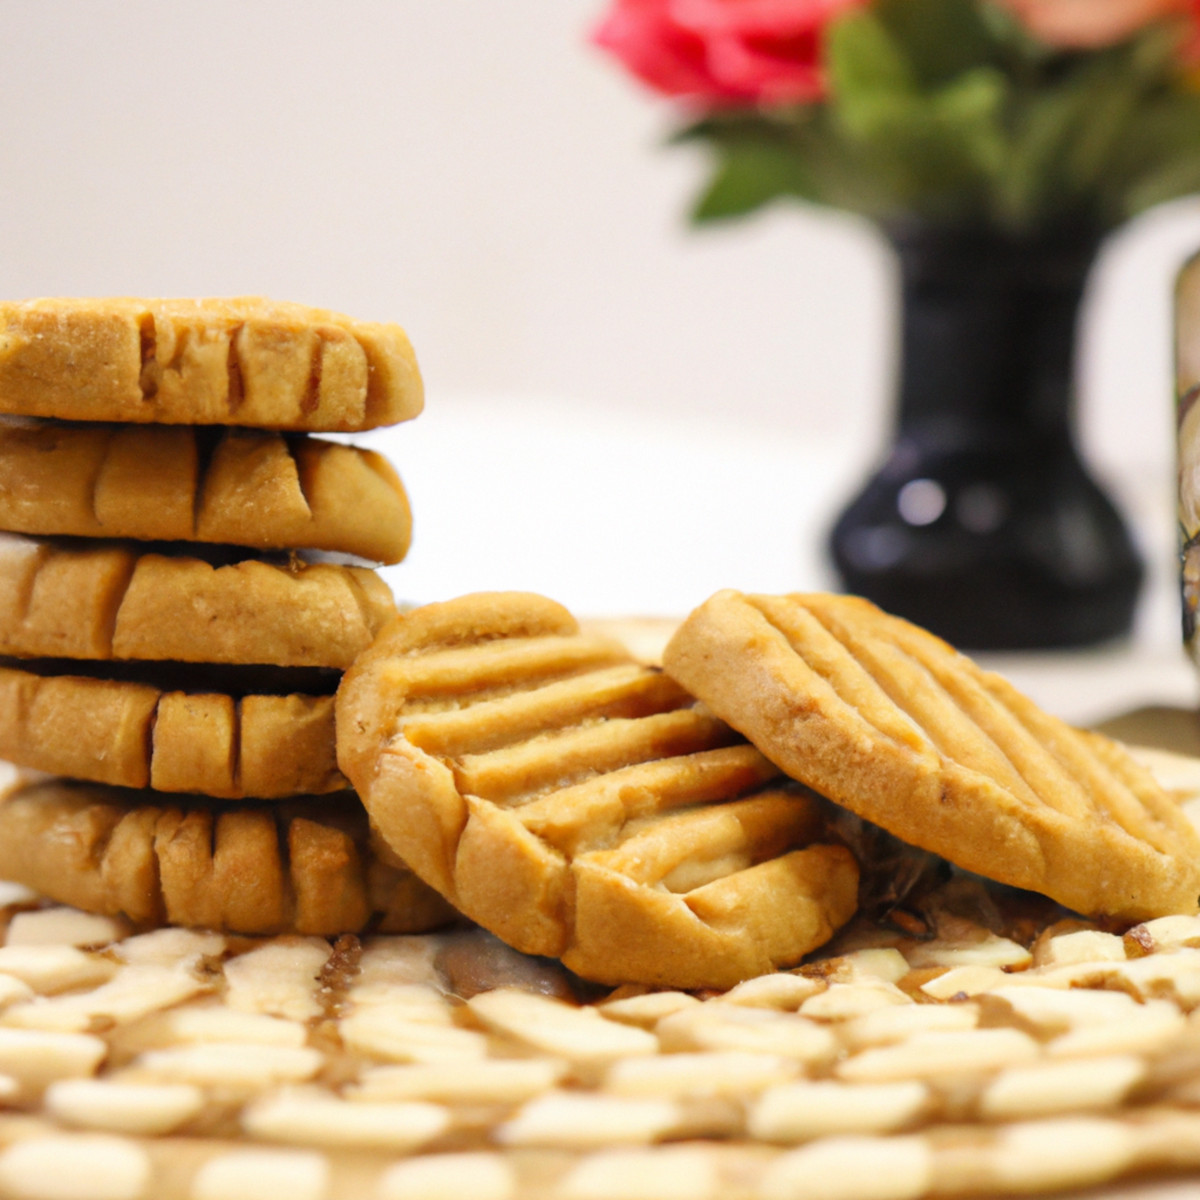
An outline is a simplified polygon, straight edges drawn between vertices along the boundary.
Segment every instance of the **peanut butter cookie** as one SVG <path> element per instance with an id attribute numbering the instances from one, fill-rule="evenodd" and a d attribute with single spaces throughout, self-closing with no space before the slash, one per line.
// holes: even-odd
<path id="1" fill-rule="evenodd" d="M 264 549 L 308 549 L 344 553 L 387 564 L 399 562 L 407 552 L 411 536 L 411 512 L 402 482 L 384 458 L 374 452 L 308 436 L 179 426 L 72 424 L 18 419 L 0 422 L 0 528 L 17 533 L 220 543 Z"/>
<path id="2" fill-rule="evenodd" d="M 74 420 L 253 426 L 272 429 L 352 432 L 415 418 L 423 406 L 423 385 L 409 340 L 398 325 L 359 322 L 337 313 L 253 297 L 222 299 L 44 299 L 0 304 L 0 413 Z"/>
<path id="3" fill-rule="evenodd" d="M 330 564 L 307 564 L 297 559 L 279 565 L 249 557 L 217 566 L 199 557 L 141 552 L 135 543 L 59 542 L 0 534 L 0 654 L 21 657 L 163 660 L 345 668 L 396 611 L 389 588 L 373 570 Z"/>
<path id="4" fill-rule="evenodd" d="M 363 799 L 375 829 L 401 858 L 464 913 L 521 951 L 554 956 L 588 979 L 688 987 L 722 987 L 799 958 L 828 939 L 855 911 L 858 869 L 851 852 L 826 837 L 821 802 L 785 780 L 762 755 L 657 670 L 634 663 L 617 643 L 581 634 L 567 610 L 536 595 L 478 594 L 412 611 L 393 622 L 344 677 L 337 699 L 338 762 Z"/>
<path id="5" fill-rule="evenodd" d="M 332 695 L 249 695 L 238 697 L 220 693 L 165 690 L 147 684 L 70 675 L 47 675 L 0 666 L 0 757 L 22 767 L 103 783 L 175 793 L 198 793 L 226 799 L 244 798 L 275 799 L 297 794 L 333 792 L 349 786 L 336 767 Z"/>
<path id="6" fill-rule="evenodd" d="M 388 932 L 418 932 L 443 924 L 454 915 L 441 899 L 387 853 L 372 849 L 366 817 L 352 793 L 318 798 L 299 797 L 282 804 L 228 807 L 194 796 L 164 804 L 161 795 L 51 778 L 21 785 L 0 799 L 0 877 L 27 885 L 49 897 L 92 913 L 126 916 L 138 926 L 170 924 L 249 934 L 292 932 L 321 935 L 358 931 L 369 925 Z"/>
<path id="7" fill-rule="evenodd" d="M 665 670 L 795 779 L 905 840 L 991 879 L 1044 894 L 1082 913 L 1136 921 L 1167 914 L 1196 912 L 1200 889 L 1200 838 L 1172 800 L 1117 742 L 1069 727 L 933 635 L 858 598 L 826 595 L 754 596 L 723 590 L 691 614 L 665 648 Z"/>

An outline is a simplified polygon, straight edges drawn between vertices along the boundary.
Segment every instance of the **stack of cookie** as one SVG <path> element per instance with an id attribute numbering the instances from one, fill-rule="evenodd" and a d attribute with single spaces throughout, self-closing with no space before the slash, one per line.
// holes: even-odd
<path id="1" fill-rule="evenodd" d="M 401 481 L 380 455 L 309 434 L 358 431 L 414 417 L 424 403 L 421 380 L 404 330 L 294 305 L 242 299 L 222 301 L 41 301 L 0 306 L 0 755 L 47 776 L 13 793 L 0 810 L 0 875 L 91 911 L 125 914 L 138 924 L 178 923 L 249 933 L 348 931 L 373 921 L 408 932 L 441 920 L 446 907 L 395 860 L 383 861 L 371 847 L 365 814 L 336 765 L 333 695 L 342 672 L 396 610 L 389 590 L 375 571 L 352 560 L 395 563 L 407 552 L 412 518 Z"/>

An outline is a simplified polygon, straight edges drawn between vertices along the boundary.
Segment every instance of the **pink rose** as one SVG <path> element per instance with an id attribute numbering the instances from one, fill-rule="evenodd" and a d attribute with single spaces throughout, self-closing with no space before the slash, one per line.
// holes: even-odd
<path id="1" fill-rule="evenodd" d="M 1200 0 L 1000 0 L 1004 5 L 1014 12 L 1036 37 L 1054 46 L 1073 49 L 1093 49 L 1123 41 L 1153 21 L 1191 14 L 1194 22 L 1200 20 Z"/>
<path id="2" fill-rule="evenodd" d="M 819 99 L 825 93 L 822 54 L 823 33 L 830 21 L 844 11 L 862 6 L 870 0 L 614 0 L 611 10 L 593 34 L 597 44 L 614 54 L 631 72 L 656 89 L 669 95 L 689 97 L 711 105 L 747 103 L 778 104 Z"/>

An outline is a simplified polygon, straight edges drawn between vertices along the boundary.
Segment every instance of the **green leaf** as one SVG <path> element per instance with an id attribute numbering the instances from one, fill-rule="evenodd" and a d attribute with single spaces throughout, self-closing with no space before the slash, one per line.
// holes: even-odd
<path id="1" fill-rule="evenodd" d="M 1000 46 L 984 12 L 987 5 L 976 0 L 877 0 L 875 7 L 877 18 L 903 53 L 918 84 L 931 87 L 944 85 L 963 72 L 976 67 L 997 64 L 1000 58 Z"/>
<path id="2" fill-rule="evenodd" d="M 701 222 L 740 216 L 754 211 L 782 196 L 816 197 L 818 191 L 804 156 L 797 154 L 795 149 L 779 142 L 730 139 L 718 148 L 719 163 L 706 189 L 698 199 L 692 211 L 692 219 Z"/>
<path id="3" fill-rule="evenodd" d="M 1200 164 L 1200 94 L 1174 94 L 1157 98 L 1138 112 L 1130 123 L 1129 132 L 1111 172 L 1113 219 L 1124 219 L 1150 206 L 1200 190 L 1197 178 Z"/>
<path id="4" fill-rule="evenodd" d="M 1054 70 L 1071 57 L 1069 53 L 1036 38 L 1020 18 L 1005 4 L 997 0 L 978 0 L 975 6 L 993 49 L 1003 67 L 1014 77 L 1029 77 L 1047 69 Z"/>
<path id="5" fill-rule="evenodd" d="M 1151 85 L 1132 65 L 1142 48 L 1132 43 L 1103 53 L 1079 56 L 1058 62 L 1056 70 L 1023 82 L 1015 91 L 1010 117 L 1011 149 L 1008 165 L 997 181 L 997 216 L 1008 227 L 1019 231 L 1072 214 L 1086 214 L 1089 219 L 1109 224 L 1114 206 L 1112 194 L 1129 175 L 1140 137 L 1135 126 L 1154 102 Z"/>
<path id="6" fill-rule="evenodd" d="M 1117 169 L 1128 174 L 1138 173 L 1168 161 L 1192 157 L 1200 152 L 1200 95 L 1181 93 L 1156 97 L 1144 104 L 1132 118 L 1116 164 Z"/>
<path id="7" fill-rule="evenodd" d="M 826 50 L 831 92 L 835 102 L 841 105 L 854 104 L 864 97 L 876 97 L 882 94 L 912 93 L 916 85 L 911 67 L 901 48 L 882 23 L 870 12 L 863 10 L 851 14 L 833 23 L 827 35 Z"/>
<path id="8" fill-rule="evenodd" d="M 1026 97 L 1013 123 L 1008 160 L 997 181 L 996 204 L 998 216 L 1005 226 L 1018 231 L 1031 227 L 1046 209 L 1056 210 L 1075 201 L 1075 195 L 1068 196 L 1062 167 L 1068 150 L 1080 125 L 1086 122 L 1090 97 L 1086 87 L 1068 86 Z"/>
<path id="9" fill-rule="evenodd" d="M 1152 25 L 1126 47 L 1130 71 L 1144 82 L 1152 85 L 1173 74 L 1177 67 L 1179 56 L 1179 32 L 1172 22 L 1164 26 Z"/>
<path id="10" fill-rule="evenodd" d="M 1190 159 L 1168 162 L 1156 171 L 1149 172 L 1130 188 L 1122 200 L 1120 209 L 1117 214 L 1118 219 L 1130 217 L 1155 205 L 1200 191 L 1200 154 Z"/>
<path id="11" fill-rule="evenodd" d="M 882 189 L 893 197 L 893 210 L 909 210 L 954 220 L 977 216 L 985 207 L 991 179 L 1002 171 L 1007 154 L 1004 113 L 1008 85 L 1003 75 L 988 66 L 970 71 L 943 87 L 931 92 L 878 92 L 860 94 L 852 103 L 840 96 L 834 104 L 833 118 L 845 150 L 853 149 L 860 175 L 875 177 L 868 188 L 873 197 Z"/>
<path id="12" fill-rule="evenodd" d="M 1007 139 L 1003 124 L 1005 106 L 1008 95 L 1008 82 L 1002 73 L 990 67 L 981 67 L 966 72 L 935 94 L 933 102 L 933 113 L 936 124 L 959 142 L 963 155 L 983 173 L 990 175 L 1001 172 L 1007 157 Z"/>
<path id="13" fill-rule="evenodd" d="M 801 123 L 811 115 L 811 108 L 804 106 L 791 121 L 772 121 L 769 115 L 757 109 L 720 109 L 674 131 L 667 140 L 669 145 L 684 144 L 695 141 L 710 141 L 719 144 L 727 140 L 761 138 L 781 134 L 785 128 Z"/>
<path id="14" fill-rule="evenodd" d="M 1089 104 L 1086 120 L 1080 122 L 1064 163 L 1064 169 L 1069 185 L 1079 192 L 1087 191 L 1101 182 L 1105 169 L 1121 144 L 1141 97 L 1142 88 L 1139 81 L 1123 74 L 1098 75 L 1095 86 L 1089 89 Z"/>

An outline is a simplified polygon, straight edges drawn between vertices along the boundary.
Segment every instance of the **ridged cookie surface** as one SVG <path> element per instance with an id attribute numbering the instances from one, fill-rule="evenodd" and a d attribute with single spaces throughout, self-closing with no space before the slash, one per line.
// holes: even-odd
<path id="1" fill-rule="evenodd" d="M 688 616 L 664 654 L 665 670 L 742 733 L 789 775 L 895 835 L 981 875 L 1047 895 L 1079 912 L 1133 920 L 1196 911 L 1200 885 L 1200 839 L 1175 804 L 1118 744 L 1068 726 L 1046 714 L 999 676 L 983 670 L 938 638 L 855 597 L 821 595 L 751 596 L 724 590 Z"/>
<path id="2" fill-rule="evenodd" d="M 0 304 L 0 413 L 75 420 L 234 425 L 293 430 L 356 431 L 410 419 L 423 408 L 423 386 L 409 339 L 398 325 L 359 322 L 337 313 L 254 297 L 210 299 L 44 299 Z"/>
<path id="3" fill-rule="evenodd" d="M 348 786 L 337 766 L 332 695 L 231 695 L 207 692 L 167 691 L 147 684 L 70 675 L 47 675 L 0 666 L 0 757 L 21 767 L 103 783 L 175 793 L 198 793 L 226 799 L 254 798 L 269 799 L 342 790 Z"/>
<path id="4" fill-rule="evenodd" d="M 379 575 L 366 568 L 292 561 L 281 565 L 249 558 L 215 566 L 200 557 L 142 552 L 134 543 L 60 542 L 0 534 L 0 654 L 21 657 L 57 657 L 89 660 L 133 659 L 345 668 L 396 611 L 390 591 Z"/>
<path id="5" fill-rule="evenodd" d="M 418 609 L 396 620 L 345 676 L 337 696 L 339 764 L 360 793 L 375 828 L 399 856 L 465 914 L 524 952 L 557 957 L 587 979 L 690 987 L 725 986 L 799 958 L 828 939 L 854 912 L 859 871 L 845 846 L 824 844 L 823 813 L 815 797 L 783 781 L 767 760 L 658 671 L 633 663 L 623 649 L 607 639 L 585 636 L 561 606 L 528 594 L 483 594 Z"/>
<path id="6" fill-rule="evenodd" d="M 299 797 L 282 804 L 228 807 L 194 796 L 164 805 L 158 795 L 54 778 L 20 785 L 0 798 L 0 878 L 25 884 L 51 898 L 100 915 L 124 915 L 139 926 L 170 924 L 249 934 L 292 932 L 320 935 L 359 931 L 367 926 L 400 933 L 419 932 L 445 923 L 454 916 L 439 896 L 386 854 L 381 857 L 371 846 L 366 816 L 352 792 L 317 798 Z"/>
<path id="7" fill-rule="evenodd" d="M 22 420 L 0 421 L 0 528 L 17 533 L 220 543 L 266 549 L 308 549 L 344 553 L 383 563 L 398 563 L 407 552 L 411 536 L 411 513 L 403 484 L 385 459 L 374 452 L 321 439 L 247 430 L 214 430 L 183 426 L 73 424 Z"/>

